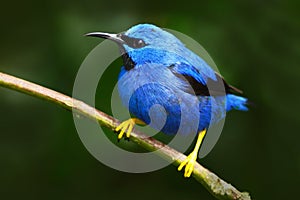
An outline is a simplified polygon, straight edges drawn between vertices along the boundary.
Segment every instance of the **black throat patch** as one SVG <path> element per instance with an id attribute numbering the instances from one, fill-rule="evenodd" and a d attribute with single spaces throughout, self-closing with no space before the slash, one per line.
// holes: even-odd
<path id="1" fill-rule="evenodd" d="M 128 53 L 123 53 L 122 56 L 123 61 L 125 69 L 128 71 L 134 68 L 136 64 L 135 63 L 129 56 Z"/>

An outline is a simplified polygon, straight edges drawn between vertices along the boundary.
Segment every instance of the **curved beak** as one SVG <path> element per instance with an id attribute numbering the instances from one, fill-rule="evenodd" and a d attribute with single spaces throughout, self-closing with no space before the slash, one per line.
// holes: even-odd
<path id="1" fill-rule="evenodd" d="M 97 37 L 111 40 L 119 44 L 124 44 L 125 42 L 120 36 L 122 35 L 118 34 L 106 33 L 102 32 L 93 32 L 85 34 L 85 36 L 93 37 Z"/>

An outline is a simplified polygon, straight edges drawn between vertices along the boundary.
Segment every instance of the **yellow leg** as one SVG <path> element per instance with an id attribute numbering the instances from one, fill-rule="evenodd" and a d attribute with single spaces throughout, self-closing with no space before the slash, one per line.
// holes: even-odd
<path id="1" fill-rule="evenodd" d="M 178 171 L 181 171 L 185 165 L 185 170 L 184 177 L 190 177 L 194 169 L 194 165 L 195 165 L 199 150 L 204 137 L 206 133 L 206 129 L 198 133 L 198 136 L 196 144 L 194 149 L 180 165 L 179 164 Z"/>
<path id="2" fill-rule="evenodd" d="M 117 127 L 116 127 L 115 131 L 120 131 L 119 136 L 118 134 L 118 139 L 121 139 L 126 131 L 126 137 L 129 138 L 135 124 L 143 125 L 147 125 L 144 122 L 139 119 L 135 118 L 131 118 L 123 122 Z"/>

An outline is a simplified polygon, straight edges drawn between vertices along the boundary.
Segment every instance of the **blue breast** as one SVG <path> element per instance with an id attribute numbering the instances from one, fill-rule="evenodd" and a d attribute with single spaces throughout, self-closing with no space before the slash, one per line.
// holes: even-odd
<path id="1" fill-rule="evenodd" d="M 181 134 L 195 134 L 199 131 L 207 128 L 210 124 L 215 123 L 225 117 L 226 111 L 225 101 L 226 97 L 222 96 L 218 97 L 198 96 L 184 92 L 183 87 L 191 87 L 177 77 L 168 69 L 160 64 L 148 64 L 146 63 L 141 66 L 137 66 L 129 71 L 126 71 L 123 66 L 119 76 L 118 87 L 120 96 L 123 103 L 129 110 L 135 116 L 151 126 L 155 129 L 160 130 L 166 134 L 173 135 L 178 133 Z"/>

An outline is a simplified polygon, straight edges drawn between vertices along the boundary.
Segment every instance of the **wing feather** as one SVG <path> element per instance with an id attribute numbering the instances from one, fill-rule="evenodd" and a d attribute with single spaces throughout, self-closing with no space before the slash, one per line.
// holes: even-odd
<path id="1" fill-rule="evenodd" d="M 242 91 L 230 85 L 226 82 L 222 76 L 215 72 L 215 74 L 216 80 L 206 77 L 206 79 L 202 76 L 198 69 L 190 65 L 183 63 L 175 63 L 177 64 L 173 64 L 168 67 L 175 76 L 179 78 L 184 82 L 188 83 L 191 87 L 185 88 L 185 91 L 192 94 L 196 94 L 198 96 L 220 96 L 228 94 L 237 93 L 242 93 Z"/>

